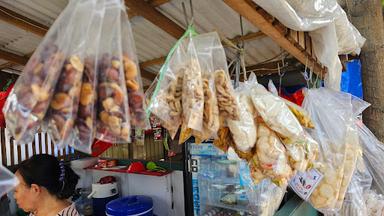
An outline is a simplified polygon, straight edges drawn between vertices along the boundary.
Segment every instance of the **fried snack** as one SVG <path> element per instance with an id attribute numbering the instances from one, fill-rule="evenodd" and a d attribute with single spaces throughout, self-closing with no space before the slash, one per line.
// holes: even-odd
<path id="1" fill-rule="evenodd" d="M 302 127 L 294 115 L 289 109 L 287 105 L 278 97 L 267 91 L 263 86 L 259 84 L 251 89 L 251 95 L 253 103 L 258 113 L 263 119 L 266 124 L 274 131 L 278 133 L 281 137 L 293 139 L 294 138 L 300 137 L 303 135 L 304 131 Z"/>
<path id="2" fill-rule="evenodd" d="M 201 71 L 198 61 L 193 59 L 184 66 L 184 75 L 182 93 L 183 122 L 187 128 L 198 131 L 202 131 L 203 124 L 204 102 L 204 95 Z"/>
<path id="3" fill-rule="evenodd" d="M 239 112 L 238 103 L 237 105 L 236 101 L 230 81 L 227 75 L 224 70 L 217 70 L 214 75 L 215 77 L 215 82 L 216 94 L 218 103 L 219 111 L 221 117 L 233 120 L 238 120 L 240 119 Z"/>
<path id="4" fill-rule="evenodd" d="M 213 144 L 218 148 L 224 151 L 225 152 L 227 152 L 229 147 L 232 145 L 231 135 L 228 127 L 223 127 L 219 129 L 217 135 L 219 136 L 214 140 Z"/>
<path id="5" fill-rule="evenodd" d="M 257 131 L 256 125 L 254 119 L 255 111 L 250 97 L 246 91 L 236 93 L 236 100 L 239 105 L 239 115 L 240 121 L 228 120 L 227 123 L 236 144 L 236 148 L 240 151 L 245 152 L 249 151 L 256 145 Z"/>
<path id="6" fill-rule="evenodd" d="M 128 99 L 124 79 L 123 69 L 121 68 L 122 64 L 118 58 L 110 56 L 106 54 L 101 59 L 99 67 L 100 72 L 99 76 L 98 95 L 98 111 L 97 120 L 98 118 L 97 131 L 98 137 L 104 140 L 117 143 L 130 141 L 130 131 L 131 127 L 130 120 L 130 113 L 128 105 Z"/>
<path id="7" fill-rule="evenodd" d="M 68 58 L 64 64 L 63 69 L 60 75 L 50 106 L 47 116 L 49 132 L 50 130 L 52 138 L 55 141 L 56 145 L 63 146 L 61 145 L 67 143 L 73 128 L 75 119 L 77 118 L 77 115 L 80 97 L 81 86 L 83 73 L 84 69 L 84 65 L 79 57 L 75 55 Z"/>
<path id="8" fill-rule="evenodd" d="M 55 44 L 47 44 L 46 46 L 41 48 L 41 50 L 33 55 L 23 70 L 23 74 L 18 79 L 4 106 L 4 113 L 8 130 L 18 143 L 27 143 L 33 140 L 41 122 L 45 116 L 50 106 L 50 102 L 55 90 L 56 84 L 62 70 L 62 66 L 65 59 L 64 55 Z"/>
<path id="9" fill-rule="evenodd" d="M 347 132 L 346 139 L 345 161 L 344 164 L 343 177 L 340 190 L 338 195 L 338 199 L 336 204 L 336 208 L 339 209 L 341 208 L 345 197 L 346 192 L 351 181 L 353 174 L 355 171 L 355 169 L 358 157 L 359 157 L 359 152 L 361 155 L 361 151 L 358 134 L 356 130 L 349 128 Z"/>
<path id="10" fill-rule="evenodd" d="M 171 81 L 171 82 L 166 90 L 160 92 L 157 99 L 162 106 L 166 106 L 166 108 L 160 107 L 156 107 L 154 108 L 157 114 L 161 115 L 162 114 L 167 116 L 163 119 L 159 116 L 160 119 L 162 119 L 162 124 L 169 132 L 172 139 L 174 138 L 182 122 L 182 101 L 181 103 L 183 83 L 184 70 L 180 70 L 175 79 Z"/>
<path id="11" fill-rule="evenodd" d="M 259 165 L 264 174 L 269 177 L 275 182 L 279 185 L 286 184 L 288 180 L 292 175 L 292 170 L 288 162 L 288 158 L 286 150 L 284 146 L 280 141 L 277 135 L 262 121 L 258 121 L 258 127 L 257 134 L 258 132 L 258 137 L 256 145 L 256 154 L 258 159 Z"/>
<path id="12" fill-rule="evenodd" d="M 203 141 L 208 139 L 214 135 L 217 131 L 219 127 L 219 113 L 217 103 L 216 95 L 214 89 L 214 87 L 210 85 L 210 80 L 211 80 L 209 76 L 205 76 L 203 80 L 204 102 L 203 125 L 203 129 L 201 132 L 197 131 L 193 131 L 193 135 L 195 138 L 195 143 L 199 144 Z"/>
<path id="13" fill-rule="evenodd" d="M 268 178 L 263 172 L 262 168 L 260 167 L 260 163 L 257 154 L 254 154 L 250 161 L 249 162 L 250 173 L 253 181 L 256 185 L 260 183 L 263 179 Z"/>
<path id="14" fill-rule="evenodd" d="M 304 172 L 311 168 L 318 158 L 319 151 L 318 147 L 318 143 L 313 139 L 312 139 L 308 133 L 305 133 L 302 137 L 291 139 L 286 138 L 282 140 L 286 148 L 289 161 L 290 165 L 294 171 Z"/>
<path id="15" fill-rule="evenodd" d="M 94 139 L 96 130 L 96 94 L 96 87 L 95 63 L 94 58 L 89 57 L 84 59 L 84 71 L 82 80 L 82 84 L 80 96 L 80 101 L 77 119 L 75 121 L 74 132 L 75 130 L 75 140 L 74 142 L 77 147 L 83 146 L 84 149 L 87 146 L 91 145 Z"/>
<path id="16" fill-rule="evenodd" d="M 136 64 L 131 59 L 124 55 L 123 58 L 123 64 L 124 74 L 126 82 L 127 92 L 128 90 L 128 99 L 130 111 L 131 125 L 141 128 L 145 128 L 150 123 L 146 119 L 144 102 L 144 93 L 139 89 L 141 89 L 140 85 L 140 81 L 138 77 L 138 72 Z"/>
<path id="17" fill-rule="evenodd" d="M 314 129 L 314 125 L 310 117 L 306 111 L 304 109 L 297 105 L 283 98 L 281 98 L 287 105 L 288 107 L 295 116 L 302 126 L 308 128 Z"/>

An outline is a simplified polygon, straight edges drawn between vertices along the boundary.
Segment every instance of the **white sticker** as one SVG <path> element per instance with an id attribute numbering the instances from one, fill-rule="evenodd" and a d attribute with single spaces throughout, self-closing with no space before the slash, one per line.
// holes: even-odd
<path id="1" fill-rule="evenodd" d="M 293 177 L 289 183 L 289 185 L 296 193 L 299 196 L 303 199 L 306 200 L 308 199 L 323 177 L 323 174 L 319 172 L 319 171 L 315 169 L 311 169 L 310 171 L 304 172 L 299 172 Z"/>

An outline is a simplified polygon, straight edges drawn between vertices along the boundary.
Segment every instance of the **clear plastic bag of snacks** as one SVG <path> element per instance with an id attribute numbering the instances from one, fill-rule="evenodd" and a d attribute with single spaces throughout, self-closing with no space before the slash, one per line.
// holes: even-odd
<path id="1" fill-rule="evenodd" d="M 124 3 L 120 0 L 105 0 L 105 12 L 102 26 L 98 59 L 98 90 L 97 129 L 96 138 L 103 141 L 114 143 L 125 143 L 130 142 L 130 136 L 131 124 L 126 77 L 129 70 L 125 71 L 125 65 L 127 62 L 123 52 L 122 27 L 127 22 L 123 21 L 128 17 L 125 15 L 126 11 Z"/>
<path id="2" fill-rule="evenodd" d="M 318 165 L 313 166 L 323 174 L 323 178 L 314 190 L 309 199 L 312 205 L 321 212 L 327 214 L 331 214 L 336 212 L 341 208 L 347 188 L 352 177 L 355 167 L 359 150 L 359 144 L 356 127 L 354 122 L 355 116 L 354 108 L 352 102 L 353 98 L 350 94 L 339 92 L 324 88 L 308 90 L 303 105 L 304 109 L 309 113 L 314 123 L 315 129 L 311 131 L 311 135 L 318 141 L 320 151 Z"/>
<path id="3" fill-rule="evenodd" d="M 101 33 L 101 28 L 105 10 L 105 0 L 97 0 L 93 13 L 86 15 L 92 19 L 90 26 L 91 25 L 88 36 L 92 38 L 87 39 L 84 62 L 84 69 L 82 81 L 78 111 L 74 126 L 73 143 L 69 143 L 77 150 L 90 154 L 92 151 L 92 145 L 96 134 L 97 98 L 97 66 L 98 68 L 97 61 L 98 51 Z"/>
<path id="4" fill-rule="evenodd" d="M 192 131 L 195 138 L 195 142 L 198 143 L 207 139 L 211 138 L 215 136 L 219 128 L 220 123 L 219 116 L 219 111 L 214 78 L 214 71 L 225 68 L 226 64 L 224 51 L 219 37 L 216 32 L 209 33 L 198 35 L 193 38 L 193 42 L 195 45 L 197 55 L 201 70 L 203 84 L 204 98 L 203 126 L 203 128 L 201 131 Z"/>
<path id="5" fill-rule="evenodd" d="M 372 183 L 372 177 L 369 172 L 364 163 L 362 156 L 360 155 L 356 164 L 356 168 L 350 183 L 346 192 L 342 207 L 337 213 L 327 215 L 338 215 L 342 216 L 346 215 L 351 216 L 361 216 L 372 215 L 368 214 L 368 210 L 366 202 L 364 197 L 366 193 L 370 190 Z"/>
<path id="6" fill-rule="evenodd" d="M 280 97 L 274 95 L 270 92 L 265 89 L 262 85 L 258 84 L 251 89 L 251 95 L 253 103 L 258 113 L 263 119 L 270 128 L 278 133 L 284 138 L 293 138 L 302 136 L 303 132 L 303 129 L 300 124 L 296 118 L 285 103 Z"/>
<path id="7" fill-rule="evenodd" d="M 126 85 L 128 93 L 128 97 L 130 113 L 132 127 L 146 129 L 150 127 L 148 118 L 146 118 L 145 111 L 146 107 L 145 102 L 145 96 L 143 90 L 143 86 L 141 76 L 140 69 L 138 65 L 138 60 L 136 54 L 136 50 L 132 31 L 130 22 L 126 13 L 121 12 L 121 24 L 122 44 L 123 62 L 123 66 L 125 77 Z"/>
<path id="8" fill-rule="evenodd" d="M 163 125 L 169 132 L 172 139 L 174 138 L 183 121 L 183 115 L 182 96 L 184 81 L 184 74 L 187 68 L 190 72 L 191 67 L 187 66 L 192 63 L 195 65 L 195 69 L 199 69 L 197 59 L 188 58 L 187 49 L 188 51 L 188 43 L 193 47 L 190 39 L 197 34 L 196 33 L 193 27 L 189 26 L 187 30 L 174 46 L 168 55 L 164 64 L 160 70 L 159 79 L 151 99 L 148 109 L 147 115 L 151 112 L 161 120 Z M 203 105 L 201 108 L 201 120 L 203 115 Z M 196 53 L 191 52 L 191 55 L 196 57 Z M 196 71 L 197 73 L 201 73 L 201 71 Z M 203 95 L 201 95 L 202 99 Z"/>
<path id="9" fill-rule="evenodd" d="M 100 18 L 97 24 L 98 25 L 92 24 L 94 16 L 98 16 L 96 9 L 96 1 L 82 0 L 75 9 L 75 13 L 71 17 L 77 21 L 73 28 L 71 42 L 67 45 L 69 50 L 57 82 L 53 96 L 48 110 L 45 119 L 48 127 L 48 131 L 55 144 L 60 147 L 73 143 L 73 128 L 77 117 L 80 99 L 80 96 L 82 89 L 86 88 L 86 84 L 82 86 L 83 75 L 85 66 L 84 65 L 85 58 L 91 58 L 91 55 L 97 55 L 96 51 L 88 52 L 91 46 L 90 42 L 100 34 L 100 30 L 95 26 L 100 25 Z M 84 98 L 80 101 L 84 103 Z"/>
<path id="10" fill-rule="evenodd" d="M 268 177 L 279 186 L 283 185 L 287 185 L 289 179 L 293 173 L 289 163 L 288 158 L 287 152 L 284 146 L 275 132 L 268 127 L 261 119 L 257 123 L 257 134 L 258 134 L 256 146 L 256 153 L 253 157 L 257 157 L 257 160 L 251 160 L 251 163 L 256 163 L 252 166 L 258 167 L 264 175 Z"/>
<path id="11" fill-rule="evenodd" d="M 278 186 L 269 179 L 265 179 L 257 183 L 255 183 L 253 178 L 250 173 L 252 172 L 249 168 L 247 163 L 244 161 L 239 162 L 239 170 L 240 178 L 241 182 L 245 189 L 249 202 L 248 208 L 253 215 L 268 216 L 272 216 L 277 210 L 281 203 L 286 191 L 287 185 Z"/>
<path id="12" fill-rule="evenodd" d="M 66 68 L 63 63 L 71 60 L 67 58 L 73 44 L 72 40 L 77 27 L 83 23 L 77 19 L 76 14 L 82 4 L 87 3 L 86 1 L 78 1 L 72 0 L 66 7 L 56 20 L 24 68 L 22 73 L 15 85 L 13 90 L 10 94 L 3 110 L 6 120 L 7 127 L 13 137 L 16 139 L 17 143 L 24 144 L 32 141 L 44 118 L 49 107 L 55 91 L 56 84 L 60 75 Z M 74 56 L 72 61 L 76 61 L 77 66 L 79 58 Z M 75 69 L 83 70 L 81 66 Z M 64 105 L 69 105 L 70 101 Z M 87 22 L 87 20 L 81 20 Z"/>
<path id="13" fill-rule="evenodd" d="M 251 99 L 249 92 L 253 85 L 257 84 L 256 75 L 252 74 L 249 80 L 241 84 L 235 91 L 236 101 L 239 106 L 239 121 L 227 119 L 227 124 L 231 132 L 234 141 L 238 150 L 244 152 L 248 152 L 252 151 L 256 143 L 257 137 L 257 127 L 255 117 L 256 119 L 256 112 Z"/>

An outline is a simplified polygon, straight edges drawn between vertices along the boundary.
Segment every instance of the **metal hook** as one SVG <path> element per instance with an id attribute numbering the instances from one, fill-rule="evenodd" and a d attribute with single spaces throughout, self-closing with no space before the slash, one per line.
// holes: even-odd
<path id="1" fill-rule="evenodd" d="M 186 27 L 187 27 L 192 24 L 193 24 L 194 20 L 194 12 L 192 2 L 192 0 L 189 0 L 190 12 L 190 17 L 188 17 L 186 7 L 184 2 L 182 2 L 182 6 L 184 15 L 185 23 L 186 23 Z"/>
<path id="2" fill-rule="evenodd" d="M 278 63 L 278 68 L 279 82 L 279 95 L 281 95 L 282 85 L 282 79 L 285 74 L 285 72 L 281 72 L 280 67 L 280 63 Z"/>

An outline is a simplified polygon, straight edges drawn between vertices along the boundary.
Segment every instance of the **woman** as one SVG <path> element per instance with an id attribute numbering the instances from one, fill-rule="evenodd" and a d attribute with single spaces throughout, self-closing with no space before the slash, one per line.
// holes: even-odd
<path id="1" fill-rule="evenodd" d="M 21 163 L 16 173 L 19 183 L 15 190 L 14 197 L 18 206 L 26 212 L 30 212 L 30 216 L 77 216 L 79 215 L 75 208 L 75 205 L 68 201 L 67 199 L 71 197 L 73 194 L 79 178 L 69 166 L 65 165 L 53 156 L 45 154 L 38 155 L 35 155 Z"/>

